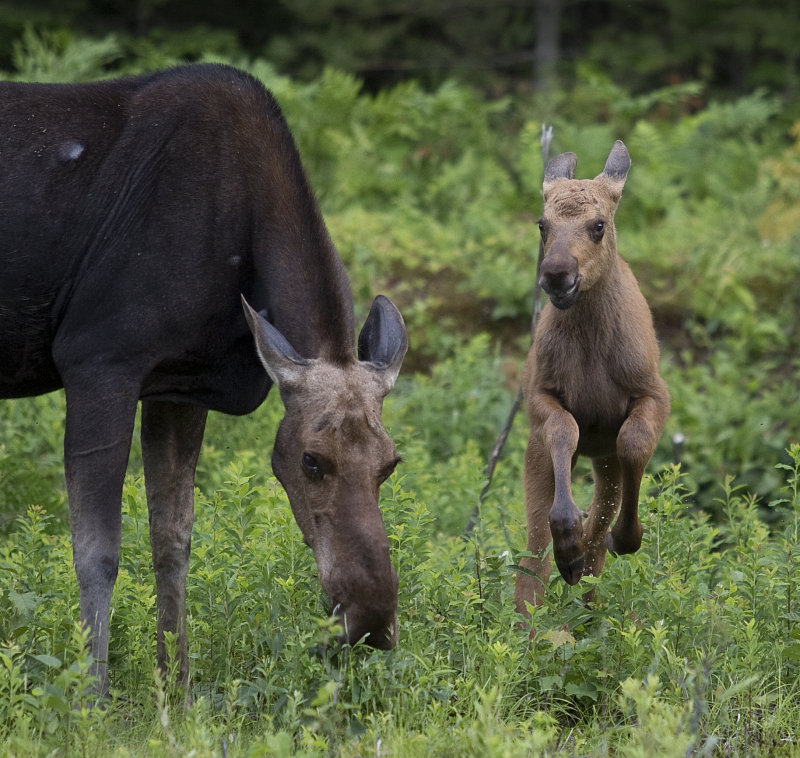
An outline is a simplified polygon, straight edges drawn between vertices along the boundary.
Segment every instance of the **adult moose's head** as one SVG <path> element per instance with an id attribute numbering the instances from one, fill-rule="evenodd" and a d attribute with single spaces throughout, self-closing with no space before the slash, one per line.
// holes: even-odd
<path id="1" fill-rule="evenodd" d="M 548 294 L 553 305 L 561 310 L 570 308 L 577 300 L 581 293 L 590 290 L 611 267 L 617 254 L 614 216 L 631 162 L 627 149 L 621 141 L 617 141 L 610 152 L 603 172 L 593 180 L 573 180 L 578 159 L 573 152 L 561 154 L 548 163 L 543 183 L 544 213 L 539 223 L 544 254 L 540 269 L 540 286 Z"/>
<path id="2" fill-rule="evenodd" d="M 295 518 L 317 561 L 320 581 L 344 627 L 343 641 L 354 643 L 365 637 L 365 643 L 380 649 L 391 649 L 398 639 L 396 618 L 398 579 L 390 560 L 388 541 L 378 504 L 378 489 L 399 462 L 399 456 L 381 421 L 382 398 L 392 389 L 409 343 L 400 313 L 387 298 L 379 296 L 375 300 L 359 338 L 359 358 L 339 364 L 323 358 L 308 359 L 299 356 L 285 338 L 244 301 L 245 311 L 263 365 L 279 389 L 286 413 L 279 427 L 272 456 L 273 471 L 286 490 Z"/>

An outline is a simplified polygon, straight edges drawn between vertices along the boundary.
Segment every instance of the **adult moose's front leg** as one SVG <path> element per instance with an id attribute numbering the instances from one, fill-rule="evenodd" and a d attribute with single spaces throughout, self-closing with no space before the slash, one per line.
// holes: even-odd
<path id="1" fill-rule="evenodd" d="M 108 695 L 108 644 L 110 601 L 118 570 L 121 535 L 121 492 L 128 459 L 137 403 L 137 393 L 122 382 L 107 381 L 98 386 L 95 376 L 70 376 L 65 381 L 67 411 L 65 431 L 65 470 L 73 545 L 73 560 L 79 585 L 81 620 L 90 630 L 90 650 L 94 660 L 90 673 L 97 678 L 96 688 L 101 695 Z"/>
<path id="2" fill-rule="evenodd" d="M 643 532 L 638 513 L 640 484 L 647 464 L 653 453 L 663 430 L 669 411 L 669 402 L 665 388 L 664 397 L 642 397 L 634 400 L 629 413 L 617 436 L 617 453 L 622 475 L 622 500 L 619 515 L 607 538 L 608 549 L 613 553 L 626 554 L 635 552 L 640 548 Z"/>
<path id="3" fill-rule="evenodd" d="M 186 633 L 186 612 L 185 593 L 194 511 L 193 491 L 195 470 L 203 438 L 207 412 L 204 408 L 167 402 L 144 401 L 142 413 L 142 450 L 150 525 L 150 536 L 156 585 L 158 614 L 157 631 L 157 655 L 159 667 L 164 671 L 168 664 L 165 642 L 165 631 L 178 635 L 178 671 L 181 682 L 188 685 L 188 649 Z"/>

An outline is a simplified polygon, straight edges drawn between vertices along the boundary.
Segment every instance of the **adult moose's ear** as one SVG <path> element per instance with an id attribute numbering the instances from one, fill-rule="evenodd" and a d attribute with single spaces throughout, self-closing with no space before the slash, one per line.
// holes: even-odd
<path id="1" fill-rule="evenodd" d="M 595 178 L 604 180 L 611 190 L 615 200 L 618 201 L 621 196 L 627 175 L 631 165 L 631 160 L 627 148 L 621 140 L 616 140 L 608 157 L 603 172 Z"/>
<path id="2" fill-rule="evenodd" d="M 378 295 L 373 302 L 368 316 L 358 338 L 358 356 L 360 361 L 370 363 L 380 374 L 385 386 L 384 395 L 388 393 L 394 385 L 408 347 L 408 338 L 403 318 L 399 311 L 389 299 L 382 295 Z"/>
<path id="3" fill-rule="evenodd" d="M 300 357 L 283 335 L 271 324 L 251 307 L 242 295 L 242 302 L 246 319 L 255 339 L 256 349 L 259 357 L 266 370 L 283 395 L 301 383 L 302 378 L 311 360 Z"/>

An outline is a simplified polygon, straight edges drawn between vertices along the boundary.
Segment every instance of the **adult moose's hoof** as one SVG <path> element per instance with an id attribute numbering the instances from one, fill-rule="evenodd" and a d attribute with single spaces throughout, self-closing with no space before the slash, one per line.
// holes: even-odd
<path id="1" fill-rule="evenodd" d="M 578 583 L 582 577 L 584 566 L 584 557 L 582 554 L 580 557 L 570 562 L 566 561 L 562 561 L 555 557 L 556 565 L 563 579 L 570 585 L 574 585 Z"/>

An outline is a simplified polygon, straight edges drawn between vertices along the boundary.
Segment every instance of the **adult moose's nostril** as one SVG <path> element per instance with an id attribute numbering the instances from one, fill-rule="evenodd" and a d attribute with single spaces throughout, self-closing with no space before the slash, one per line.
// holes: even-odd
<path id="1" fill-rule="evenodd" d="M 371 633 L 365 641 L 368 645 L 376 649 L 383 650 L 391 650 L 396 646 L 398 638 L 398 630 L 396 618 L 394 621 L 388 624 L 381 630 Z"/>
<path id="2" fill-rule="evenodd" d="M 343 630 L 340 640 L 341 644 L 348 644 L 352 645 L 362 641 L 367 646 L 382 650 L 389 650 L 395 647 L 398 637 L 398 624 L 395 606 L 383 609 L 366 609 L 353 604 L 347 607 L 337 604 L 333 611 L 333 615 L 337 616 Z"/>

